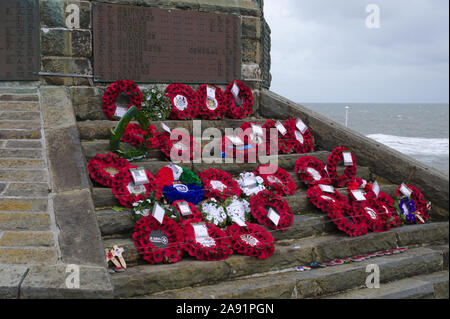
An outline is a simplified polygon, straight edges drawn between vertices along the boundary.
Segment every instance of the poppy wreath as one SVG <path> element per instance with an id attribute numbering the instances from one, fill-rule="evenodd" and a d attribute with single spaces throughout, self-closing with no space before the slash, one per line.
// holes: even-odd
<path id="1" fill-rule="evenodd" d="M 347 202 L 341 201 L 336 204 L 336 209 L 327 213 L 328 215 L 339 230 L 345 233 L 351 237 L 357 237 L 362 236 L 367 234 L 368 232 L 367 224 L 360 218 L 354 216 L 353 209 Z"/>
<path id="2" fill-rule="evenodd" d="M 109 120 L 118 120 L 114 115 L 116 111 L 116 105 L 115 105 L 117 97 L 122 93 L 125 93 L 129 98 L 129 103 L 128 108 L 134 105 L 139 109 L 140 109 L 142 102 L 142 93 L 138 87 L 133 81 L 125 80 L 119 80 L 108 87 L 105 92 L 102 99 L 102 108 L 105 115 Z"/>
<path id="3" fill-rule="evenodd" d="M 238 184 L 229 173 L 220 170 L 214 169 L 210 169 L 202 172 L 198 175 L 203 184 L 205 191 L 205 198 L 214 198 L 224 200 L 232 196 L 240 197 L 242 192 Z M 225 185 L 223 186 L 215 187 L 213 186 L 218 183 Z"/>
<path id="4" fill-rule="evenodd" d="M 144 200 L 157 190 L 157 185 L 156 180 L 150 172 L 146 171 L 149 183 L 141 186 L 144 187 L 145 191 L 143 194 L 138 194 L 138 195 L 131 193 L 129 188 L 130 184 L 134 185 L 133 177 L 129 170 L 123 170 L 118 174 L 116 175 L 113 181 L 112 186 L 112 191 L 114 195 L 121 205 L 128 208 L 132 208 L 134 203 L 139 201 Z"/>
<path id="5" fill-rule="evenodd" d="M 263 127 L 266 131 L 266 140 L 267 154 L 271 154 L 275 152 L 270 148 L 274 143 L 278 146 L 277 150 L 278 154 L 291 154 L 293 149 L 295 145 L 294 141 L 291 139 L 289 134 L 287 133 L 283 136 L 279 131 L 277 140 L 272 141 L 270 133 L 270 130 L 274 128 L 276 129 L 276 123 L 273 119 L 269 119 L 264 123 Z"/>
<path id="6" fill-rule="evenodd" d="M 252 126 L 252 125 L 261 126 L 262 129 L 264 127 L 258 123 L 254 121 L 248 121 L 250 122 L 246 122 L 239 127 L 242 129 L 242 135 L 241 139 L 243 140 L 245 145 L 248 145 L 248 147 L 244 152 L 244 157 L 247 161 L 248 157 L 248 154 L 250 150 L 254 149 L 256 155 L 259 149 L 259 148 L 263 148 L 265 151 L 267 148 L 267 131 L 265 132 L 263 131 L 264 136 L 260 136 L 258 140 L 256 141 L 252 138 L 250 137 L 256 137 L 256 136 L 253 131 Z M 237 149 L 237 156 L 239 154 Z M 248 134 L 245 133 L 250 133 Z"/>
<path id="7" fill-rule="evenodd" d="M 132 145 L 136 147 L 139 147 L 143 145 L 148 149 L 154 149 L 159 147 L 159 133 L 156 127 L 152 125 L 148 125 L 147 132 L 146 132 L 139 126 L 133 123 L 129 123 L 126 128 L 123 136 L 121 141 Z"/>
<path id="8" fill-rule="evenodd" d="M 211 109 L 208 105 L 207 90 L 208 84 L 204 84 L 199 86 L 197 90 L 197 94 L 199 109 L 199 114 L 202 119 L 208 120 L 223 119 L 226 113 L 227 109 L 227 101 L 223 92 L 221 89 L 213 85 L 208 86 L 215 88 L 215 99 L 218 105 Z"/>
<path id="9" fill-rule="evenodd" d="M 225 91 L 225 95 L 228 101 L 227 102 L 228 107 L 227 112 L 227 117 L 234 119 L 242 119 L 252 114 L 253 110 L 253 96 L 252 91 L 242 82 L 237 80 L 230 83 L 227 87 Z M 239 89 L 239 93 L 237 97 L 235 97 L 232 92 L 233 86 L 236 84 Z"/>
<path id="10" fill-rule="evenodd" d="M 304 133 L 300 132 L 297 127 L 297 118 L 292 118 L 285 121 L 285 126 L 288 132 L 288 137 L 293 145 L 292 150 L 293 154 L 301 154 L 310 153 L 314 151 L 314 139 L 308 127 Z"/>
<path id="11" fill-rule="evenodd" d="M 145 260 L 151 264 L 157 264 L 161 263 L 170 264 L 176 263 L 182 259 L 183 249 L 182 247 L 183 241 L 182 231 L 177 223 L 165 216 L 161 225 L 153 216 L 146 216 L 139 220 L 135 225 L 133 237 L 134 244 L 138 252 L 142 257 Z M 165 248 L 159 248 L 150 241 L 151 234 L 157 230 L 160 236 L 162 232 L 167 239 L 167 244 Z"/>
<path id="12" fill-rule="evenodd" d="M 171 140 L 171 136 L 168 132 L 164 132 L 159 135 L 160 150 L 167 158 L 171 159 L 171 151 L 174 147 L 179 150 L 177 151 L 178 157 L 176 160 L 186 163 L 191 161 L 201 155 L 202 150 L 200 144 L 194 141 L 192 136 L 184 134 L 184 132 L 173 130 L 172 132 L 179 135 L 178 140 L 174 141 Z M 185 142 L 188 138 L 190 142 L 188 146 Z M 189 149 L 189 152 L 186 151 Z"/>
<path id="13" fill-rule="evenodd" d="M 357 171 L 355 156 L 350 152 L 353 161 L 353 166 L 347 166 L 343 175 L 338 177 L 337 170 L 337 166 L 339 162 L 343 160 L 343 152 L 349 152 L 349 150 L 345 147 L 340 146 L 334 149 L 328 158 L 327 164 L 327 168 L 328 174 L 332 182 L 335 187 L 346 187 L 348 182 L 356 178 L 356 169 Z"/>
<path id="14" fill-rule="evenodd" d="M 245 144 L 237 146 L 233 144 L 233 142 L 229 140 L 227 136 L 222 137 L 221 143 L 222 155 L 223 158 L 237 158 L 243 160 L 244 162 L 248 162 L 249 156 L 250 153 L 256 159 L 258 152 L 256 144 L 249 143 L 243 141 L 248 139 L 246 136 L 239 134 L 237 137 L 241 139 Z"/>
<path id="15" fill-rule="evenodd" d="M 174 220 L 177 222 L 182 222 L 187 220 L 198 219 L 202 219 L 202 215 L 200 211 L 197 209 L 195 205 L 189 202 L 187 202 L 183 200 L 179 200 L 172 203 L 173 212 L 174 212 L 176 217 Z M 179 207 L 178 204 L 183 203 L 184 203 L 186 202 L 189 207 L 192 214 L 190 215 L 183 216 Z"/>
<path id="16" fill-rule="evenodd" d="M 381 206 L 378 201 L 373 199 L 370 197 L 363 201 L 354 201 L 352 205 L 354 214 L 362 217 L 368 228 L 374 232 L 382 232 L 387 230 L 387 227 L 385 225 L 385 219 L 383 218 L 384 210 Z"/>
<path id="17" fill-rule="evenodd" d="M 254 174 L 263 178 L 264 184 L 268 190 L 280 196 L 292 196 L 296 192 L 297 186 L 289 173 L 285 170 L 280 167 L 275 166 L 271 165 L 260 165 L 254 172 Z M 268 174 L 267 172 L 272 172 Z"/>
<path id="18" fill-rule="evenodd" d="M 271 233 L 259 225 L 248 223 L 246 223 L 247 227 L 241 227 L 237 224 L 233 224 L 226 229 L 227 233 L 230 237 L 233 249 L 236 253 L 251 257 L 255 257 L 261 260 L 266 259 L 273 255 L 275 248 L 275 242 Z"/>
<path id="19" fill-rule="evenodd" d="M 292 212 L 287 202 L 280 196 L 272 193 L 266 190 L 267 191 L 262 191 L 256 195 L 252 196 L 250 199 L 250 204 L 252 215 L 258 222 L 258 223 L 266 226 L 272 229 L 277 230 L 286 231 L 292 226 L 294 217 Z M 274 225 L 274 224 L 268 217 L 268 212 L 269 208 L 272 208 L 279 214 L 280 218 L 278 225 Z"/>
<path id="20" fill-rule="evenodd" d="M 195 119 L 199 111 L 198 106 L 197 94 L 191 87 L 184 84 L 170 84 L 165 91 L 171 102 L 172 106 L 170 115 L 170 119 L 177 120 L 191 119 Z"/>
<path id="21" fill-rule="evenodd" d="M 332 184 L 324 165 L 321 161 L 313 157 L 309 156 L 302 156 L 297 159 L 295 166 L 295 171 L 299 176 L 300 180 L 302 180 L 306 185 L 312 186 L 317 184 L 328 185 Z"/>
<path id="22" fill-rule="evenodd" d="M 323 212 L 328 213 L 335 211 L 338 203 L 341 202 L 349 203 L 347 198 L 341 194 L 335 188 L 334 193 L 324 192 L 320 187 L 320 185 L 316 185 L 309 188 L 307 192 L 307 196 L 311 203 Z"/>
<path id="23" fill-rule="evenodd" d="M 415 203 L 416 209 L 417 209 L 416 213 L 421 215 L 421 216 L 426 223 L 430 218 L 427 205 L 425 198 L 419 189 L 411 185 L 407 184 L 404 184 L 412 191 L 412 195 L 410 197 Z M 404 197 L 404 193 L 403 195 L 400 190 L 401 188 L 401 184 L 397 189 L 395 193 L 396 197 Z"/>
<path id="24" fill-rule="evenodd" d="M 396 228 L 401 226 L 402 222 L 398 216 L 394 207 L 395 203 L 395 201 L 387 194 L 383 192 L 380 192 L 377 198 L 382 208 L 384 209 L 385 213 L 383 217 L 385 220 L 387 227 L 392 228 Z"/>
<path id="25" fill-rule="evenodd" d="M 214 261 L 224 260 L 233 254 L 232 244 L 225 231 L 222 230 L 213 224 L 204 222 L 200 219 L 194 219 L 186 221 L 181 224 L 184 241 L 184 249 L 189 255 L 199 260 Z M 191 224 L 200 223 L 206 226 L 209 236 L 215 241 L 215 245 L 211 247 L 207 247 L 200 243 L 196 240 L 194 228 Z"/>
<path id="26" fill-rule="evenodd" d="M 132 165 L 125 159 L 119 157 L 113 153 L 109 153 L 105 154 L 99 154 L 90 160 L 88 164 L 88 169 L 91 179 L 98 184 L 102 185 L 102 186 L 111 188 L 114 180 L 118 173 L 119 173 L 123 170 L 128 170 L 132 168 L 136 168 L 136 166 Z"/>

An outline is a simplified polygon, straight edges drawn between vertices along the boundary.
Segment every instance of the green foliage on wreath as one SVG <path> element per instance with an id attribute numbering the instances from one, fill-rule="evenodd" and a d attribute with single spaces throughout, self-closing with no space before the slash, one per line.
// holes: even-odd
<path id="1" fill-rule="evenodd" d="M 152 214 L 154 205 L 157 203 L 163 208 L 167 217 L 173 219 L 176 217 L 172 209 L 169 205 L 165 205 L 163 202 L 155 200 L 155 194 L 151 193 L 143 199 L 145 200 L 141 200 L 133 204 L 132 221 L 137 222 L 144 217 Z"/>
<path id="2" fill-rule="evenodd" d="M 163 121 L 168 119 L 171 112 L 172 104 L 171 106 L 170 98 L 164 93 L 166 92 L 159 90 L 156 86 L 151 88 L 142 90 L 143 98 L 141 110 L 146 117 L 150 121 Z"/>
<path id="3" fill-rule="evenodd" d="M 194 184 L 197 186 L 201 186 L 202 184 L 202 183 L 199 177 L 194 173 L 190 170 L 184 167 L 182 168 L 183 172 L 180 177 L 180 179 L 185 185 L 189 185 Z"/>

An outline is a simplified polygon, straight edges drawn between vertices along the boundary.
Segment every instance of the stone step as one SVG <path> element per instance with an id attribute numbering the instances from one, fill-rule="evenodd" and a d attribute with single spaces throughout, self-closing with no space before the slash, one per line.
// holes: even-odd
<path id="1" fill-rule="evenodd" d="M 399 255 L 386 256 L 372 259 L 359 263 L 354 263 L 314 270 L 307 272 L 297 272 L 294 268 L 287 272 L 268 274 L 262 274 L 239 280 L 231 281 L 218 284 L 194 288 L 189 288 L 159 293 L 147 297 L 147 298 L 170 299 L 265 299 L 294 299 L 315 298 L 335 292 L 344 291 L 348 289 L 365 285 L 367 276 L 366 269 L 368 265 L 375 263 L 379 266 L 383 288 L 385 282 L 421 274 L 425 274 L 442 270 L 442 256 L 440 252 L 427 248 L 416 248 Z"/>
<path id="2" fill-rule="evenodd" d="M 40 97 L 36 94 L 26 94 L 27 92 L 25 91 L 21 94 L 14 94 L 2 92 L 0 90 L 0 102 L 6 101 L 9 102 L 13 102 L 17 101 L 24 102 L 38 102 Z"/>
<path id="3" fill-rule="evenodd" d="M 260 123 L 262 125 L 266 121 L 265 119 L 251 118 L 240 120 L 229 119 L 219 120 L 169 120 L 161 122 L 150 122 L 153 125 L 161 132 L 164 132 L 160 124 L 163 123 L 167 125 L 172 130 L 177 128 L 187 129 L 192 136 L 199 136 L 203 135 L 203 131 L 209 128 L 217 128 L 224 134 L 226 128 L 236 129 L 246 122 L 253 121 Z M 92 140 L 109 139 L 111 135 L 111 129 L 113 129 L 117 126 L 118 122 L 114 121 L 81 121 L 77 123 L 80 135 L 80 139 L 85 140 Z M 198 133 L 192 134 L 194 127 L 198 129 Z"/>
<path id="4" fill-rule="evenodd" d="M 41 137 L 41 130 L 39 127 L 38 129 L 20 130 L 6 130 L 0 129 L 0 139 L 40 139 Z"/>
<path id="5" fill-rule="evenodd" d="M 368 288 L 351 290 L 340 294 L 327 297 L 327 299 L 449 299 L 449 271 L 443 271 L 430 274 L 425 274 L 399 280 L 384 284 L 381 284 L 379 289 L 370 289 Z"/>
<path id="6" fill-rule="evenodd" d="M 43 158 L 43 153 L 41 149 L 17 149 L 10 148 L 12 149 L 1 149 L 0 156 L 0 158 L 15 158 L 34 159 L 38 159 Z"/>
<path id="7" fill-rule="evenodd" d="M 29 265 L 34 264 L 55 264 L 58 258 L 58 253 L 56 248 L 45 248 L 41 247 L 31 248 L 6 248 L 0 247 L 0 264 L 25 264 Z"/>
<path id="8" fill-rule="evenodd" d="M 109 210 L 101 210 L 96 212 L 99 226 L 104 240 L 105 247 L 112 247 L 115 240 L 120 240 L 126 247 L 127 262 L 134 264 L 143 263 L 137 255 L 135 248 L 131 239 L 135 223 L 131 218 L 131 211 L 116 212 Z M 312 215 L 294 216 L 294 222 L 290 229 L 284 232 L 271 230 L 262 225 L 271 233 L 276 241 L 291 239 L 297 239 L 320 235 L 334 232 L 338 229 L 325 214 L 310 214 Z"/>
<path id="9" fill-rule="evenodd" d="M 318 212 L 318 209 L 312 205 L 306 195 L 306 190 L 302 189 L 296 191 L 295 195 L 288 197 L 284 197 L 290 206 L 293 213 L 299 215 L 303 215 Z M 93 188 L 92 193 L 94 204 L 96 208 L 110 208 L 116 206 L 120 206 L 119 202 L 109 188 Z M 391 196 L 393 196 L 395 191 L 397 187 L 394 185 L 381 185 L 380 187 L 383 192 L 385 192 Z M 344 195 L 348 195 L 348 191 L 344 189 L 338 190 Z"/>
<path id="10" fill-rule="evenodd" d="M 38 121 L 42 118 L 40 118 L 41 114 L 40 112 L 30 111 L 1 111 L 0 109 L 0 121 L 6 120 L 9 121 Z"/>
<path id="11" fill-rule="evenodd" d="M 423 245 L 429 243 L 448 240 L 448 222 L 420 225 L 406 226 L 383 233 L 373 233 L 357 238 L 350 238 L 342 234 L 331 235 L 280 242 L 276 243 L 276 249 L 274 255 L 264 261 L 244 256 L 234 255 L 225 261 L 209 262 L 197 261 L 187 257 L 175 265 L 144 265 L 128 268 L 125 272 L 112 275 L 112 279 L 117 297 L 128 297 L 149 295 L 159 292 L 196 286 L 216 284 L 220 282 L 233 280 L 255 274 L 281 270 L 308 264 L 313 261 L 326 262 L 339 258 L 350 257 L 404 246 Z M 440 268 L 443 265 L 441 257 Z"/>
<path id="12" fill-rule="evenodd" d="M 14 101 L 2 102 L 1 99 L 2 96 L 0 96 L 0 111 L 28 111 L 39 112 L 40 110 L 40 104 L 36 102 L 20 102 Z"/>

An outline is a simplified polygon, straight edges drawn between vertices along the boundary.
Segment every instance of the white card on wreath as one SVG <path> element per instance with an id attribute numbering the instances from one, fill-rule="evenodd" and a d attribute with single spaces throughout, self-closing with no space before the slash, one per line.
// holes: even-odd
<path id="1" fill-rule="evenodd" d="M 247 227 L 247 224 L 242 219 L 237 217 L 233 217 L 232 220 L 235 223 L 239 226 L 242 227 Z"/>
<path id="2" fill-rule="evenodd" d="M 152 216 L 161 224 L 163 224 L 164 216 L 165 216 L 165 212 L 163 208 L 157 203 L 155 203 L 154 207 L 153 205 L 153 209 Z"/>
<path id="3" fill-rule="evenodd" d="M 278 225 L 280 219 L 280 216 L 273 208 L 269 208 L 268 217 L 274 224 L 275 226 L 279 226 Z"/>
<path id="4" fill-rule="evenodd" d="M 207 97 L 213 100 L 215 99 L 216 95 L 216 88 L 209 86 L 207 86 Z"/>
<path id="5" fill-rule="evenodd" d="M 162 129 L 170 134 L 171 134 L 171 130 L 165 123 L 161 123 L 161 125 Z"/>
<path id="6" fill-rule="evenodd" d="M 343 155 L 344 162 L 344 166 L 353 166 L 353 160 L 351 152 L 346 151 L 342 153 Z"/>
<path id="7" fill-rule="evenodd" d="M 377 181 L 376 180 L 373 184 L 372 189 L 376 196 L 378 198 L 380 191 L 380 187 Z"/>
<path id="8" fill-rule="evenodd" d="M 231 141 L 233 144 L 234 145 L 239 146 L 244 145 L 244 143 L 241 138 L 234 136 L 227 136 L 227 139 Z"/>
<path id="9" fill-rule="evenodd" d="M 235 81 L 231 90 L 232 93 L 235 98 L 237 98 L 239 96 L 240 90 L 240 89 L 236 82 Z"/>
<path id="10" fill-rule="evenodd" d="M 209 234 L 206 225 L 203 223 L 195 223 L 197 224 L 192 224 L 193 227 L 196 240 L 198 241 L 209 236 Z"/>
<path id="11" fill-rule="evenodd" d="M 128 110 L 126 108 L 122 107 L 116 107 L 116 109 L 114 115 L 116 117 L 122 118 Z"/>
<path id="12" fill-rule="evenodd" d="M 319 185 L 320 189 L 324 192 L 333 193 L 335 192 L 334 187 L 329 185 Z"/>
<path id="13" fill-rule="evenodd" d="M 366 199 L 365 194 L 360 190 L 353 190 L 351 191 L 354 197 L 357 201 L 365 201 Z"/>
<path id="14" fill-rule="evenodd" d="M 277 121 L 275 125 L 275 126 L 280 133 L 281 134 L 284 136 L 287 134 L 287 130 L 283 124 L 279 121 Z"/>
<path id="15" fill-rule="evenodd" d="M 304 134 L 308 128 L 305 124 L 301 119 L 297 119 L 297 121 L 296 126 L 301 133 Z"/>
<path id="16" fill-rule="evenodd" d="M 263 130 L 261 126 L 260 125 L 252 124 L 251 125 L 253 133 L 257 136 L 263 136 Z"/>
<path id="17" fill-rule="evenodd" d="M 132 176 L 134 183 L 137 186 L 144 185 L 149 183 L 148 177 L 145 170 L 141 168 L 137 168 L 139 169 L 131 169 L 130 172 Z"/>
<path id="18" fill-rule="evenodd" d="M 403 183 L 400 188 L 400 192 L 407 197 L 411 197 L 412 193 L 413 193 L 411 189 L 405 184 Z"/>
<path id="19" fill-rule="evenodd" d="M 177 204 L 179 208 L 182 215 L 183 216 L 189 216 L 193 214 L 187 202 L 183 201 L 185 202 L 180 202 Z"/>

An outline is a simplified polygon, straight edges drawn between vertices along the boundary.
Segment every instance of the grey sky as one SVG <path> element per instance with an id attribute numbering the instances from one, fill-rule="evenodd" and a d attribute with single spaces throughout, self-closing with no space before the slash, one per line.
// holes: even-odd
<path id="1" fill-rule="evenodd" d="M 370 102 L 392 102 L 396 103 L 413 102 L 433 102 L 448 103 L 449 95 L 449 0 L 265 0 L 265 16 L 272 30 L 272 90 L 297 102 L 339 102 L 343 103 Z M 380 29 L 366 28 L 366 19 L 369 14 L 365 11 L 368 4 L 377 4 L 380 8 Z"/>

